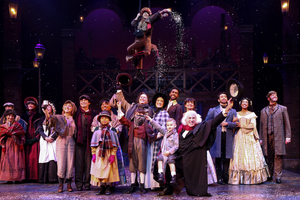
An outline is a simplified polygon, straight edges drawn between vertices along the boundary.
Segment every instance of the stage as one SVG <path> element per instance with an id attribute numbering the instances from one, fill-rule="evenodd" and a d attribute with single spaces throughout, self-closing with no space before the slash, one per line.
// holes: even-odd
<path id="1" fill-rule="evenodd" d="M 58 184 L 25 183 L 9 184 L 2 182 L 0 184 L 0 199 L 8 200 L 9 199 L 115 199 L 169 199 L 200 199 L 200 197 L 196 197 L 188 196 L 184 189 L 179 195 L 171 195 L 160 197 L 157 196 L 158 191 L 151 191 L 149 190 L 144 194 L 138 191 L 132 194 L 128 194 L 126 193 L 129 187 L 130 183 L 126 184 L 126 186 L 117 186 L 114 194 L 106 196 L 106 195 L 97 196 L 95 193 L 100 189 L 96 187 L 92 187 L 90 191 L 77 191 L 74 182 L 72 182 L 73 192 L 66 192 L 66 184 L 64 184 L 64 193 L 57 193 Z M 277 199 L 300 199 L 300 174 L 284 170 L 282 180 L 282 184 L 277 184 L 274 182 L 268 182 L 258 185 L 223 185 L 213 184 L 208 187 L 208 192 L 212 194 L 212 197 L 202 199 L 249 199 L 254 200 Z"/>

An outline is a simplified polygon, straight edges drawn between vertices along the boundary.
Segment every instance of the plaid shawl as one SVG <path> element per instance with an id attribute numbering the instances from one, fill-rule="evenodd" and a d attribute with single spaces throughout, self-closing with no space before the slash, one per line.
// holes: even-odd
<path id="1" fill-rule="evenodd" d="M 169 118 L 169 115 L 167 111 L 166 110 L 158 109 L 157 109 L 154 115 L 153 120 L 155 120 L 164 130 L 168 130 L 166 128 L 166 123 Z M 154 147 L 153 152 L 152 163 L 151 172 L 153 172 L 154 165 L 155 161 L 156 160 L 158 155 L 161 148 L 162 137 L 154 142 Z M 154 131 L 157 133 L 157 130 Z"/>
<path id="2" fill-rule="evenodd" d="M 4 125 L 0 125 L 0 145 L 2 145 L 4 149 L 5 148 L 5 144 L 7 136 L 8 137 L 12 137 L 12 138 L 17 145 L 23 145 L 25 141 L 25 132 L 22 126 L 18 122 L 14 122 L 11 127 L 7 127 Z"/>
<path id="3" fill-rule="evenodd" d="M 104 157 L 105 155 L 105 150 L 115 147 L 119 147 L 119 143 L 116 131 L 112 128 L 111 130 L 110 126 L 106 126 L 108 127 L 100 127 L 100 129 L 95 131 L 92 137 L 91 143 L 90 147 L 95 147 L 99 146 L 99 155 L 97 156 Z"/>
<path id="4" fill-rule="evenodd" d="M 101 138 L 102 142 L 100 142 L 99 149 L 99 155 L 97 156 L 101 157 L 105 157 L 105 150 L 113 148 L 113 146 L 111 138 L 110 133 L 107 129 L 103 129 L 102 132 Z"/>

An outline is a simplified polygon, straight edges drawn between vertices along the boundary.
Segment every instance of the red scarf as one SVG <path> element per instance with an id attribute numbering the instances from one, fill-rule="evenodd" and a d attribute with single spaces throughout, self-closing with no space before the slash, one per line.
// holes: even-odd
<path id="1" fill-rule="evenodd" d="M 187 131 L 185 130 L 189 131 L 194 129 L 194 128 L 197 124 L 195 126 L 191 127 L 190 126 L 181 124 L 178 129 L 178 134 L 182 132 L 182 130 L 184 130 Z"/>

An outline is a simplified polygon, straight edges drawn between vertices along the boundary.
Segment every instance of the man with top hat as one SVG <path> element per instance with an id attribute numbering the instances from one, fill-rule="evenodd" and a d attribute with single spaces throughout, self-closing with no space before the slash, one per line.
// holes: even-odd
<path id="1" fill-rule="evenodd" d="M 280 184 L 282 183 L 281 179 L 282 175 L 283 160 L 283 156 L 286 155 L 286 144 L 291 143 L 291 129 L 288 112 L 286 107 L 277 103 L 278 99 L 277 92 L 271 90 L 266 96 L 269 102 L 269 105 L 262 109 L 260 117 L 260 129 L 259 133 L 263 151 L 269 168 L 271 177 L 268 178 L 268 181 L 272 181 L 273 174 L 275 174 L 276 183 Z"/>
<path id="2" fill-rule="evenodd" d="M 83 94 L 79 98 L 80 105 L 75 116 L 75 120 L 77 131 L 75 142 L 76 143 L 75 150 L 75 183 L 78 191 L 81 191 L 84 185 L 85 190 L 90 190 L 90 169 L 92 156 L 90 148 L 90 143 L 92 136 L 91 126 L 93 119 L 97 113 L 90 108 L 91 100 L 90 96 Z"/>
<path id="3" fill-rule="evenodd" d="M 126 62 L 133 61 L 135 66 L 137 70 L 137 76 L 142 75 L 142 58 L 145 57 L 149 56 L 151 52 L 151 50 L 155 51 L 155 52 L 158 57 L 158 51 L 156 45 L 155 45 L 151 43 L 151 39 L 153 28 L 153 24 L 160 19 L 164 17 L 168 16 L 167 12 L 170 12 L 170 9 L 164 9 L 152 15 L 151 9 L 147 7 L 143 7 L 137 15 L 135 19 L 131 22 L 131 25 L 136 28 L 135 29 L 134 35 L 136 38 L 134 43 L 133 43 L 127 48 L 128 56 L 126 56 Z"/>
<path id="4" fill-rule="evenodd" d="M 39 154 L 39 135 L 36 131 L 38 127 L 39 123 L 39 119 L 42 117 L 42 113 L 37 113 L 36 109 L 38 105 L 38 100 L 34 97 L 27 97 L 24 101 L 25 106 L 27 110 L 21 117 L 23 119 L 27 122 L 28 125 L 26 131 L 25 129 L 26 133 L 25 135 L 26 139 L 25 145 L 26 145 L 25 151 L 26 173 L 26 178 L 27 180 L 36 181 L 38 180 L 38 172 L 39 166 L 38 162 Z"/>

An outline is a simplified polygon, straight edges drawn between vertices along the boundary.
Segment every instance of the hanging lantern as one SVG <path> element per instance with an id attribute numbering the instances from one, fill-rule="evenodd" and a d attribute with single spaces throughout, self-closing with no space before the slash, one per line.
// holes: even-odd
<path id="1" fill-rule="evenodd" d="M 268 55 L 265 53 L 264 52 L 263 58 L 263 62 L 264 64 L 268 64 Z"/>
<path id="2" fill-rule="evenodd" d="M 84 22 L 84 16 L 82 15 L 79 16 L 79 21 L 82 22 Z"/>
<path id="3" fill-rule="evenodd" d="M 33 62 L 33 67 L 38 68 L 39 68 L 40 63 L 37 59 L 36 57 Z"/>
<path id="4" fill-rule="evenodd" d="M 16 19 L 17 17 L 18 7 L 18 3 L 16 2 L 9 2 L 8 4 L 9 10 L 9 14 L 11 19 Z"/>
<path id="5" fill-rule="evenodd" d="M 281 6 L 282 12 L 283 14 L 287 14 L 289 11 L 289 6 L 290 0 L 281 0 Z"/>
<path id="6" fill-rule="evenodd" d="M 34 49 L 35 55 L 37 60 L 42 60 L 44 55 L 45 49 L 42 44 L 38 43 L 35 47 Z"/>

